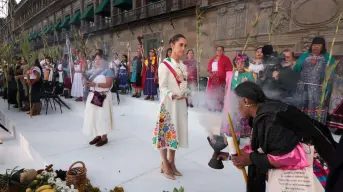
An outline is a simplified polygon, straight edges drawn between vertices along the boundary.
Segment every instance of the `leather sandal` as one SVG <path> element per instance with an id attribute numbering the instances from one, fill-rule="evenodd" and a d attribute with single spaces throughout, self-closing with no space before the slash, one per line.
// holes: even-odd
<path id="1" fill-rule="evenodd" d="M 169 170 L 164 170 L 163 163 L 162 161 L 161 166 L 161 173 L 168 179 L 172 180 L 176 180 L 176 179 L 173 174 L 173 172 L 168 168 L 170 167 L 166 168 Z"/>
<path id="2" fill-rule="evenodd" d="M 175 164 L 171 164 L 171 168 L 173 173 L 173 175 L 178 176 L 183 176 L 182 173 L 179 172 L 176 168 Z"/>

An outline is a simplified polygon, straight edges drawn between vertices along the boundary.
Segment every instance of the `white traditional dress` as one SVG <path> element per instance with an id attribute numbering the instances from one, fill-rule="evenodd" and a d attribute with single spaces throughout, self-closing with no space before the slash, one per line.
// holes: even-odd
<path id="1" fill-rule="evenodd" d="M 178 79 L 181 80 L 180 87 L 177 81 L 173 74 L 163 62 L 159 65 L 158 74 L 161 99 L 158 111 L 158 115 L 155 127 L 153 133 L 153 144 L 156 149 L 169 149 L 176 150 L 179 148 L 188 148 L 188 117 L 187 104 L 186 99 L 180 100 L 172 100 L 172 95 L 182 96 L 186 96 L 190 92 L 187 88 L 187 68 L 181 60 L 178 65 L 174 59 L 167 58 L 163 61 L 168 63 L 175 71 L 178 76 L 184 76 Z"/>
<path id="2" fill-rule="evenodd" d="M 58 77 L 58 81 L 59 83 L 63 83 L 63 68 L 62 64 L 59 64 L 58 67 L 58 72 L 59 76 Z"/>
<path id="3" fill-rule="evenodd" d="M 89 92 L 86 103 L 84 118 L 83 128 L 83 132 L 85 135 L 94 137 L 99 136 L 105 135 L 111 132 L 114 128 L 113 112 L 112 103 L 112 98 L 110 90 L 111 88 L 106 89 L 97 87 L 91 87 L 89 91 L 96 91 L 102 93 L 106 92 L 106 99 L 105 99 L 102 107 L 97 106 L 91 103 L 92 97 L 93 99 L 94 94 L 93 92 Z M 114 75 L 111 69 L 106 69 L 98 75 L 92 82 L 97 83 L 106 83 L 106 78 L 113 77 Z"/>
<path id="4" fill-rule="evenodd" d="M 78 97 L 76 98 L 83 97 L 83 87 L 82 76 L 82 72 L 81 65 L 79 64 L 73 66 L 75 71 L 72 85 L 71 94 L 74 97 Z"/>
<path id="5" fill-rule="evenodd" d="M 50 66 L 51 64 L 50 71 L 48 81 L 52 81 L 53 80 L 54 68 L 54 64 L 51 63 Z"/>

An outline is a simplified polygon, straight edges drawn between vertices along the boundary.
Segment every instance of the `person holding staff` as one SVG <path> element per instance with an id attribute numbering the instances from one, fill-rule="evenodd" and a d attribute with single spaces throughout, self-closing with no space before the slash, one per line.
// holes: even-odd
<path id="1" fill-rule="evenodd" d="M 249 118 L 253 129 L 251 145 L 241 149 L 241 156 L 232 156 L 232 161 L 235 166 L 240 169 L 248 166 L 248 173 L 247 192 L 266 192 L 266 179 L 268 171 L 274 169 L 279 169 L 294 170 L 307 168 L 311 162 L 307 161 L 304 149 L 300 143 L 313 145 L 318 154 L 318 158 L 320 158 L 330 167 L 333 162 L 333 155 L 335 151 L 336 142 L 334 141 L 329 129 L 317 121 L 312 119 L 297 108 L 279 101 L 268 99 L 260 87 L 257 84 L 247 81 L 242 83 L 235 88 L 235 92 L 238 103 L 238 110 L 242 116 Z M 219 157 L 224 160 L 229 159 L 229 154 L 225 153 L 221 153 Z"/>

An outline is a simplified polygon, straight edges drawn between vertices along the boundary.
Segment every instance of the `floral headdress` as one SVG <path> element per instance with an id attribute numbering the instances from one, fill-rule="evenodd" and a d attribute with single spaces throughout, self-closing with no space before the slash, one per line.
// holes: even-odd
<path id="1" fill-rule="evenodd" d="M 237 68 L 237 62 L 243 62 L 246 68 L 247 66 L 248 68 L 249 62 L 249 57 L 245 54 L 240 53 L 242 52 L 237 52 L 236 56 L 233 61 L 235 62 L 233 63 L 235 68 Z"/>
<path id="2" fill-rule="evenodd" d="M 155 55 L 152 60 L 151 62 L 153 66 L 154 65 L 157 64 L 157 51 L 154 47 L 154 49 L 151 49 L 150 52 L 154 52 L 155 54 Z M 149 61 L 150 57 L 147 57 L 146 61 L 145 59 L 145 65 L 148 66 Z"/>
<path id="3" fill-rule="evenodd" d="M 157 49 L 156 48 L 152 49 L 151 48 L 150 52 L 154 52 L 156 58 L 157 54 L 158 56 Z"/>

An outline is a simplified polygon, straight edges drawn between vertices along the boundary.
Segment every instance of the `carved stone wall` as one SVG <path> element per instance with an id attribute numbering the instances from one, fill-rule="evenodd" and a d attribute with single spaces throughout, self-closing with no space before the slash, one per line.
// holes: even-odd
<path id="1" fill-rule="evenodd" d="M 49 16 L 49 24 L 53 24 L 54 22 L 54 15 L 50 15 L 52 16 Z"/>
<path id="2" fill-rule="evenodd" d="M 80 9 L 80 0 L 79 2 L 78 0 L 74 2 L 73 5 L 73 12 L 78 11 L 76 10 Z"/>
<path id="3" fill-rule="evenodd" d="M 246 49 L 246 53 L 253 57 L 256 48 L 264 45 L 268 43 L 270 38 L 271 42 L 278 51 L 285 49 L 290 49 L 299 54 L 308 50 L 314 36 L 322 36 L 326 39 L 328 49 L 332 41 L 338 14 L 343 11 L 343 0 L 283 0 L 278 10 L 275 5 L 276 0 L 261 0 L 233 1 L 231 0 L 227 3 L 213 8 L 204 14 L 204 21 L 200 31 L 207 35 L 200 36 L 199 46 L 202 50 L 200 72 L 202 76 L 207 75 L 206 71 L 208 62 L 215 54 L 215 45 L 221 45 L 225 47 L 225 54 L 232 59 L 237 50 L 241 50 L 245 44 L 247 36 L 252 26 L 251 21 L 255 19 L 257 13 L 263 10 L 263 14 L 256 28 L 252 31 L 252 35 Z M 157 43 L 164 39 L 165 50 L 169 47 L 168 42 L 172 35 L 180 33 L 184 35 L 187 39 L 187 49 L 191 49 L 196 50 L 196 23 L 194 15 L 188 17 L 172 18 L 172 26 L 171 21 L 155 22 L 151 22 L 151 25 L 144 24 L 135 26 L 129 26 L 131 30 L 127 29 L 118 32 L 119 38 L 113 30 L 112 34 L 101 37 L 93 35 L 89 39 L 90 44 L 96 42 L 110 42 L 110 46 L 119 54 L 127 54 L 127 50 L 126 46 L 129 41 L 131 48 L 131 56 L 135 55 L 136 49 L 138 45 L 137 36 L 142 34 L 146 40 L 156 39 Z M 336 38 L 335 46 L 333 51 L 335 55 L 343 55 L 343 31 L 341 29 Z M 269 35 L 269 25 L 271 16 L 273 20 L 272 35 Z M 172 1 L 175 8 L 178 8 L 180 0 Z M 60 10 L 56 15 L 56 20 L 62 17 Z M 88 3 L 92 3 L 92 0 L 85 0 L 84 6 L 87 7 Z"/>
<path id="4" fill-rule="evenodd" d="M 217 39 L 221 39 L 234 38 L 241 37 L 245 36 L 246 29 L 245 28 L 246 24 L 246 20 L 247 10 L 245 9 L 246 5 L 244 3 L 240 4 L 231 4 L 222 7 L 217 10 Z"/>
<path id="5" fill-rule="evenodd" d="M 320 27 L 329 23 L 333 22 L 338 15 L 340 11 L 340 3 L 342 3 L 342 1 L 338 0 L 324 0 L 326 1 L 318 0 L 294 0 L 296 1 L 292 1 L 292 20 L 295 25 L 306 28 L 307 27 Z"/>
<path id="6" fill-rule="evenodd" d="M 215 43 L 226 47 L 226 54 L 230 56 L 235 55 L 236 50 L 242 49 L 246 41 L 247 35 L 250 31 L 252 25 L 251 22 L 255 19 L 257 14 L 263 13 L 257 25 L 252 31 L 252 35 L 248 44 L 247 49 L 247 54 L 253 54 L 256 47 L 270 43 L 279 51 L 283 49 L 290 49 L 299 54 L 308 50 L 313 38 L 317 36 L 322 36 L 326 39 L 328 48 L 332 40 L 337 22 L 338 14 L 343 11 L 343 0 L 283 0 L 281 6 L 276 6 L 276 0 L 251 0 L 244 3 L 233 5 L 229 3 L 225 6 L 217 8 L 217 31 Z M 343 55 L 343 31 L 341 30 L 337 36 L 334 49 L 334 53 Z M 240 26 L 248 26 L 245 28 Z"/>

